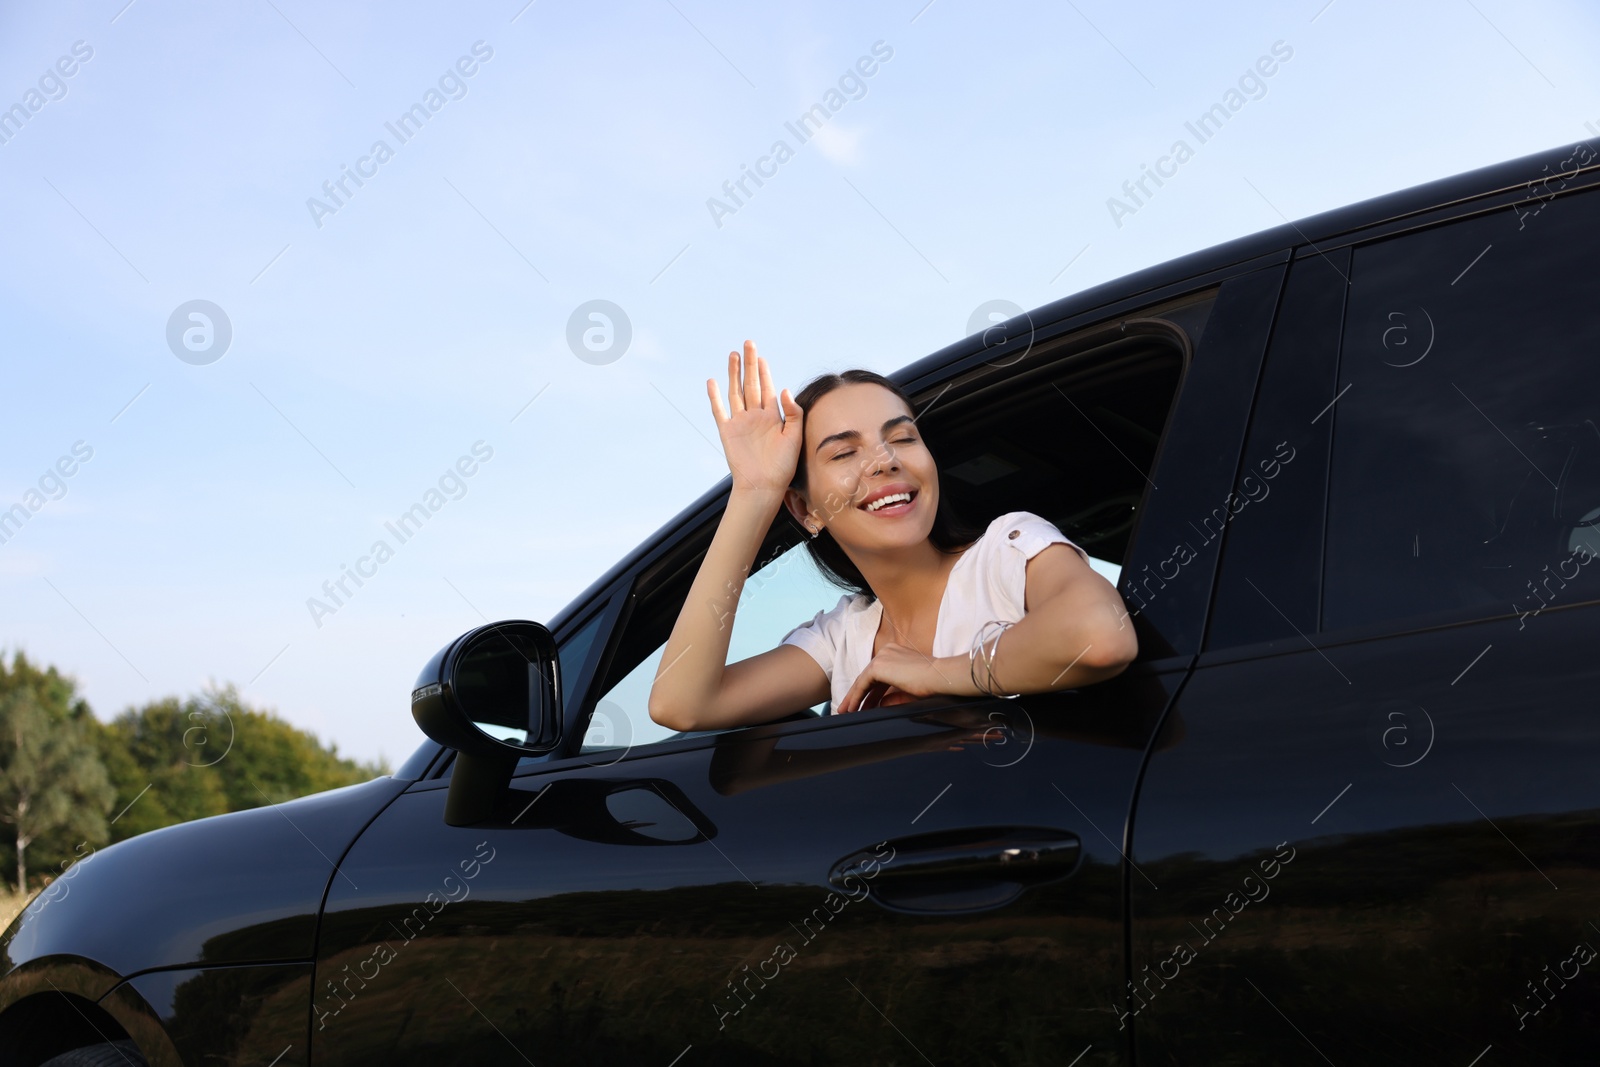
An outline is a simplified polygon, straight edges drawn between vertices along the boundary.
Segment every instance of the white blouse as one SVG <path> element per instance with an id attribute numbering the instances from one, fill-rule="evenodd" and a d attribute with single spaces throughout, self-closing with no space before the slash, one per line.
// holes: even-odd
<path id="1" fill-rule="evenodd" d="M 968 654 L 981 627 L 990 620 L 1019 622 L 1025 614 L 1025 570 L 1027 561 L 1051 543 L 1068 543 L 1088 562 L 1088 553 L 1062 534 L 1056 526 L 1032 512 L 1019 511 L 1002 514 L 991 522 L 982 537 L 963 553 L 950 572 L 937 617 L 932 655 L 940 657 Z M 788 632 L 779 643 L 799 646 L 816 660 L 830 680 L 832 713 L 870 661 L 882 613 L 881 601 L 867 595 L 845 593 L 831 610 L 819 612 L 809 621 Z"/>

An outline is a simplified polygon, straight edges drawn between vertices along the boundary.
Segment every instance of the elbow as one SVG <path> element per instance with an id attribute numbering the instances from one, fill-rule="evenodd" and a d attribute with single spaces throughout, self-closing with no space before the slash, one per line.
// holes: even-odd
<path id="1" fill-rule="evenodd" d="M 696 729 L 692 718 L 679 709 L 671 706 L 652 690 L 647 706 L 649 716 L 656 724 L 678 732 L 688 732 Z"/>
<path id="2" fill-rule="evenodd" d="M 1105 680 L 1122 673 L 1137 657 L 1139 649 L 1130 618 L 1124 615 L 1118 626 L 1104 628 L 1093 636 L 1081 660 L 1084 665 L 1093 668 Z"/>

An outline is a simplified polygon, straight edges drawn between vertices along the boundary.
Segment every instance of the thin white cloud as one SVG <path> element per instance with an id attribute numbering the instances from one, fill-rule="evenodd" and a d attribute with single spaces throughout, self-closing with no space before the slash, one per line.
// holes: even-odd
<path id="1" fill-rule="evenodd" d="M 851 128 L 838 123 L 832 123 L 819 129 L 811 139 L 821 154 L 832 163 L 847 166 L 856 166 L 861 160 L 861 146 L 865 130 L 858 128 Z"/>

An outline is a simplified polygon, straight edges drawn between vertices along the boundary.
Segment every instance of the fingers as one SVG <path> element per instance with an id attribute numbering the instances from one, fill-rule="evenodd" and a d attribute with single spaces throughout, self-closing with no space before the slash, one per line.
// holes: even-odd
<path id="1" fill-rule="evenodd" d="M 840 701 L 839 714 L 853 712 L 859 709 L 860 702 L 866 688 L 870 683 L 871 677 L 868 672 L 863 671 Z"/>
<path id="2" fill-rule="evenodd" d="M 893 706 L 910 702 L 919 698 L 905 691 L 889 685 L 877 705 L 881 707 Z"/>
<path id="3" fill-rule="evenodd" d="M 756 346 L 753 341 L 747 340 L 744 343 L 743 396 L 746 409 L 759 409 L 761 405 L 761 393 L 762 383 Z"/>
<path id="4" fill-rule="evenodd" d="M 744 343 L 743 363 L 741 368 L 740 354 L 734 350 L 729 353 L 728 386 L 728 402 L 725 409 L 713 395 L 713 407 L 720 421 L 745 411 L 763 409 L 769 400 L 791 419 L 804 414 L 786 390 L 780 395 L 773 382 L 767 362 L 758 355 L 756 343 L 747 339 Z"/>
<path id="5" fill-rule="evenodd" d="M 774 387 L 768 363 L 764 358 L 758 359 L 761 400 L 761 405 L 764 409 L 770 401 L 776 410 L 778 404 L 777 391 Z"/>
<path id="6" fill-rule="evenodd" d="M 710 399 L 715 420 L 719 425 L 728 420 L 729 415 L 723 402 L 714 380 L 709 378 L 705 381 Z"/>
<path id="7" fill-rule="evenodd" d="M 779 405 L 784 416 L 783 433 L 786 437 L 792 435 L 803 441 L 804 412 L 785 388 L 779 396 Z"/>
<path id="8" fill-rule="evenodd" d="M 884 692 L 891 688 L 889 683 L 877 679 L 870 665 L 861 673 L 842 699 L 840 705 L 840 713 L 855 712 L 880 706 Z"/>

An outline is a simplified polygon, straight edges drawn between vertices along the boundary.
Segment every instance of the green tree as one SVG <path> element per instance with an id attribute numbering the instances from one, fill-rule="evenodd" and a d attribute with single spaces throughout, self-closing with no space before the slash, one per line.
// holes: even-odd
<path id="1" fill-rule="evenodd" d="M 9 666 L 0 654 L 0 827 L 0 869 L 14 864 L 19 889 L 25 890 L 29 868 L 64 869 L 94 847 L 168 825 L 282 801 L 392 773 L 386 761 L 366 763 L 339 756 L 336 745 L 323 745 L 316 737 L 285 722 L 273 711 L 243 703 L 234 687 L 210 685 L 200 694 L 183 699 L 171 696 L 126 710 L 109 723 L 100 722 L 77 692 L 76 682 L 53 667 L 39 668 L 18 651 Z"/>
<path id="2" fill-rule="evenodd" d="M 100 754 L 117 791 L 119 812 L 111 831 L 115 841 L 165 826 L 231 811 L 217 771 L 207 765 L 199 733 L 189 734 L 190 729 L 204 730 L 205 723 L 186 720 L 186 709 L 176 696 L 150 702 L 137 711 L 130 709 L 100 729 Z"/>
<path id="3" fill-rule="evenodd" d="M 101 754 L 123 803 L 133 802 L 112 827 L 117 840 L 173 823 L 266 805 L 392 773 L 385 761 L 367 764 L 338 756 L 337 745 L 323 746 L 314 735 L 290 725 L 270 710 L 256 709 L 243 702 L 231 684 L 219 689 L 213 683 L 201 694 L 183 701 L 170 697 L 128 710 L 101 729 Z"/>
<path id="4" fill-rule="evenodd" d="M 108 837 L 106 817 L 115 796 L 96 744 L 98 727 L 86 703 L 76 695 L 76 683 L 52 667 L 41 671 L 17 651 L 9 668 L 0 658 L 0 821 L 11 827 L 18 892 L 26 891 L 28 848 L 37 842 L 75 840 L 96 846 Z M 58 847 L 44 850 L 46 863 L 54 860 Z"/>

